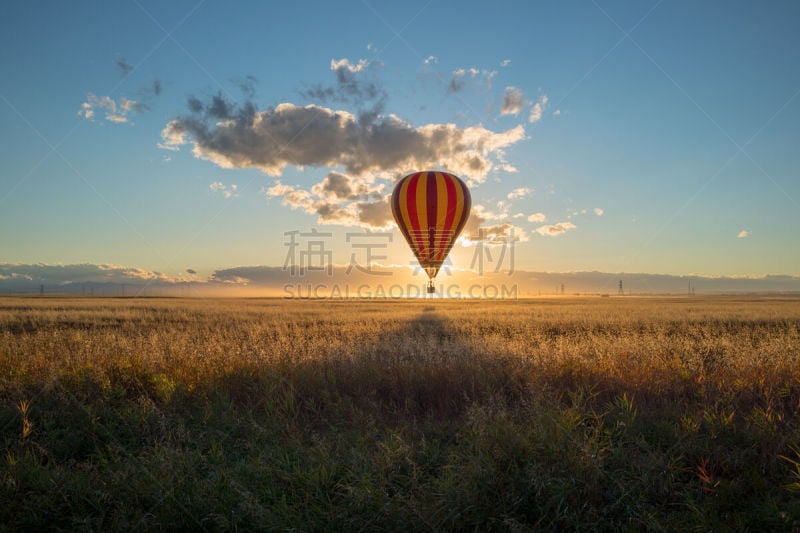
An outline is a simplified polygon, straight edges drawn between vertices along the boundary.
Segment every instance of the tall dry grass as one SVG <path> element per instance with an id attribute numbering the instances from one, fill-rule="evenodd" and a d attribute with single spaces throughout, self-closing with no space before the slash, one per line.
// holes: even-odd
<path id="1" fill-rule="evenodd" d="M 0 472 L 0 521 L 12 528 L 128 529 L 203 528 L 388 530 L 393 529 L 655 529 L 718 528 L 789 530 L 800 527 L 800 299 L 723 297 L 682 299 L 671 298 L 549 299 L 503 302 L 391 301 L 0 299 L 0 426 L 6 454 Z"/>

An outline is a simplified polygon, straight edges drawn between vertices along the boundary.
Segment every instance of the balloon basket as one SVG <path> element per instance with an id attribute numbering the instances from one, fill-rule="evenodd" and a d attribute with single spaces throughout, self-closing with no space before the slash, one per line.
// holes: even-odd
<path id="1" fill-rule="evenodd" d="M 435 294 L 436 290 L 436 289 L 432 280 L 430 281 L 429 282 L 427 288 L 427 293 L 430 294 Z"/>

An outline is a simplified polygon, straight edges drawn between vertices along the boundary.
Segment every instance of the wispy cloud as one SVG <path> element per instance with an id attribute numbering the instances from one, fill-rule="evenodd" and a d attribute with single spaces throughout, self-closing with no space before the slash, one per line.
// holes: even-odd
<path id="1" fill-rule="evenodd" d="M 511 65 L 511 60 L 509 59 L 504 59 L 506 60 L 502 60 L 500 64 L 500 67 L 507 67 Z"/>
<path id="2" fill-rule="evenodd" d="M 470 216 L 459 240 L 463 245 L 470 246 L 479 242 L 492 245 L 506 244 L 512 241 L 517 242 L 526 242 L 530 239 L 524 229 L 511 223 L 509 219 L 518 218 L 508 213 L 509 204 L 501 200 L 497 205 L 499 211 L 492 211 L 480 204 L 474 204 Z"/>
<path id="3" fill-rule="evenodd" d="M 115 63 L 119 70 L 122 78 L 126 77 L 130 74 L 134 67 L 128 63 L 124 57 L 121 56 L 116 59 Z"/>
<path id="4" fill-rule="evenodd" d="M 365 59 L 361 59 L 354 64 L 349 61 L 346 57 L 338 60 L 334 59 L 331 59 L 330 66 L 331 70 L 335 72 L 339 72 L 343 70 L 349 71 L 351 73 L 360 72 L 366 68 L 369 62 Z"/>
<path id="5" fill-rule="evenodd" d="M 521 90 L 512 86 L 508 86 L 505 90 L 501 110 L 501 115 L 517 115 L 527 104 Z"/>
<path id="6" fill-rule="evenodd" d="M 595 214 L 595 215 L 599 217 L 599 216 L 603 216 L 604 212 L 604 209 L 597 207 L 593 210 Z"/>
<path id="7" fill-rule="evenodd" d="M 750 236 L 751 235 L 751 231 L 747 230 L 742 230 L 738 233 L 737 237 L 741 239 L 742 238 L 746 238 Z"/>
<path id="8" fill-rule="evenodd" d="M 103 117 L 106 121 L 116 123 L 123 123 L 128 122 L 128 115 L 132 112 L 140 113 L 143 108 L 142 103 L 123 97 L 118 102 L 108 96 L 99 97 L 89 92 L 86 100 L 78 111 L 78 115 L 90 121 L 94 120 L 96 113 L 103 113 Z"/>
<path id="9" fill-rule="evenodd" d="M 544 213 L 538 212 L 532 214 L 527 217 L 527 220 L 531 222 L 543 222 L 546 220 L 546 216 Z"/>
<path id="10" fill-rule="evenodd" d="M 513 190 L 509 192 L 507 196 L 508 200 L 513 200 L 523 198 L 531 194 L 534 190 L 528 187 L 521 187 Z"/>
<path id="11" fill-rule="evenodd" d="M 209 185 L 209 189 L 214 192 L 220 193 L 224 198 L 229 199 L 233 197 L 238 196 L 238 185 L 232 184 L 229 186 L 219 181 L 215 181 Z"/>
<path id="12" fill-rule="evenodd" d="M 242 78 L 234 78 L 232 81 L 245 97 L 249 98 L 253 98 L 256 92 L 256 87 L 258 83 L 258 79 L 254 76 L 248 75 Z"/>
<path id="13" fill-rule="evenodd" d="M 535 231 L 541 235 L 548 236 L 557 236 L 562 234 L 568 231 L 576 228 L 576 225 L 570 222 L 562 222 L 552 225 L 546 225 L 538 227 Z"/>
<path id="14" fill-rule="evenodd" d="M 547 95 L 542 95 L 539 100 L 535 103 L 531 109 L 528 121 L 531 123 L 535 123 L 541 120 L 544 111 L 548 102 L 548 98 Z"/>
<path id="15" fill-rule="evenodd" d="M 438 58 L 437 57 L 433 55 L 429 55 L 424 61 L 424 64 L 435 64 L 438 62 Z"/>
<path id="16" fill-rule="evenodd" d="M 128 123 L 131 113 L 141 113 L 149 108 L 153 98 L 161 94 L 162 88 L 160 79 L 155 79 L 146 86 L 136 91 L 137 99 L 122 97 L 116 100 L 109 96 L 99 96 L 88 92 L 86 101 L 81 104 L 78 115 L 90 121 L 94 121 L 98 116 L 108 122 L 115 123 Z M 135 69 L 121 56 L 115 60 L 115 64 L 124 79 Z"/>
<path id="17" fill-rule="evenodd" d="M 488 211 L 478 204 L 473 209 L 461 236 L 459 240 L 463 245 L 470 246 L 479 242 L 491 245 L 498 245 L 507 244 L 511 242 L 528 242 L 528 237 L 524 229 L 506 221 L 501 221 L 507 216 L 503 214 L 496 214 Z"/>
<path id="18" fill-rule="evenodd" d="M 496 70 L 479 69 L 474 66 L 469 68 L 461 68 L 455 69 L 452 73 L 450 81 L 448 85 L 448 93 L 454 93 L 459 92 L 465 88 L 468 80 L 473 80 L 483 86 L 487 89 L 491 88 L 493 79 L 497 74 Z"/>
<path id="19" fill-rule="evenodd" d="M 314 84 L 308 88 L 300 91 L 301 96 L 319 103 L 325 103 L 336 102 L 353 104 L 359 111 L 359 120 L 364 123 L 377 119 L 383 112 L 387 97 L 387 93 L 382 84 L 376 79 L 369 76 L 370 72 L 376 68 L 382 66 L 382 62 L 363 59 L 353 62 L 346 58 L 340 59 L 331 59 L 330 68 L 335 77 L 335 85 Z"/>

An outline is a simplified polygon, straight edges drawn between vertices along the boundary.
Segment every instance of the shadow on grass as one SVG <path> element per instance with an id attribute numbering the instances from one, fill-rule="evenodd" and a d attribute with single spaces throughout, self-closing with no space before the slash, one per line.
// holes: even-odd
<path id="1" fill-rule="evenodd" d="M 472 403 L 492 397 L 519 396 L 523 384 L 511 361 L 483 354 L 448 327 L 447 320 L 437 313 L 435 307 L 427 306 L 417 317 L 395 329 L 383 332 L 371 339 L 365 339 L 362 348 L 346 353 L 306 360 L 279 363 L 263 368 L 247 368 L 224 376 L 222 388 L 230 392 L 232 401 L 243 406 L 264 402 L 266 398 L 283 398 L 284 407 L 309 420 L 328 420 L 336 412 L 340 422 L 347 422 L 348 416 L 368 413 L 405 420 L 412 418 L 430 418 L 449 420 L 463 415 Z M 269 392 L 263 397 L 265 385 Z"/>

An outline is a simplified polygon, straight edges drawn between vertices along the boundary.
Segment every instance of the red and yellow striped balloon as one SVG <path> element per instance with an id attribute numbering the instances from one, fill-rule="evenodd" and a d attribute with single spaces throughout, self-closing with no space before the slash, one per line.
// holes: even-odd
<path id="1" fill-rule="evenodd" d="M 471 208 L 471 199 L 469 191 L 462 180 L 450 173 L 434 171 L 426 171 L 408 174 L 396 184 L 392 196 L 392 211 L 397 224 L 422 267 L 431 279 L 435 277 L 458 236 L 466 224 Z"/>

